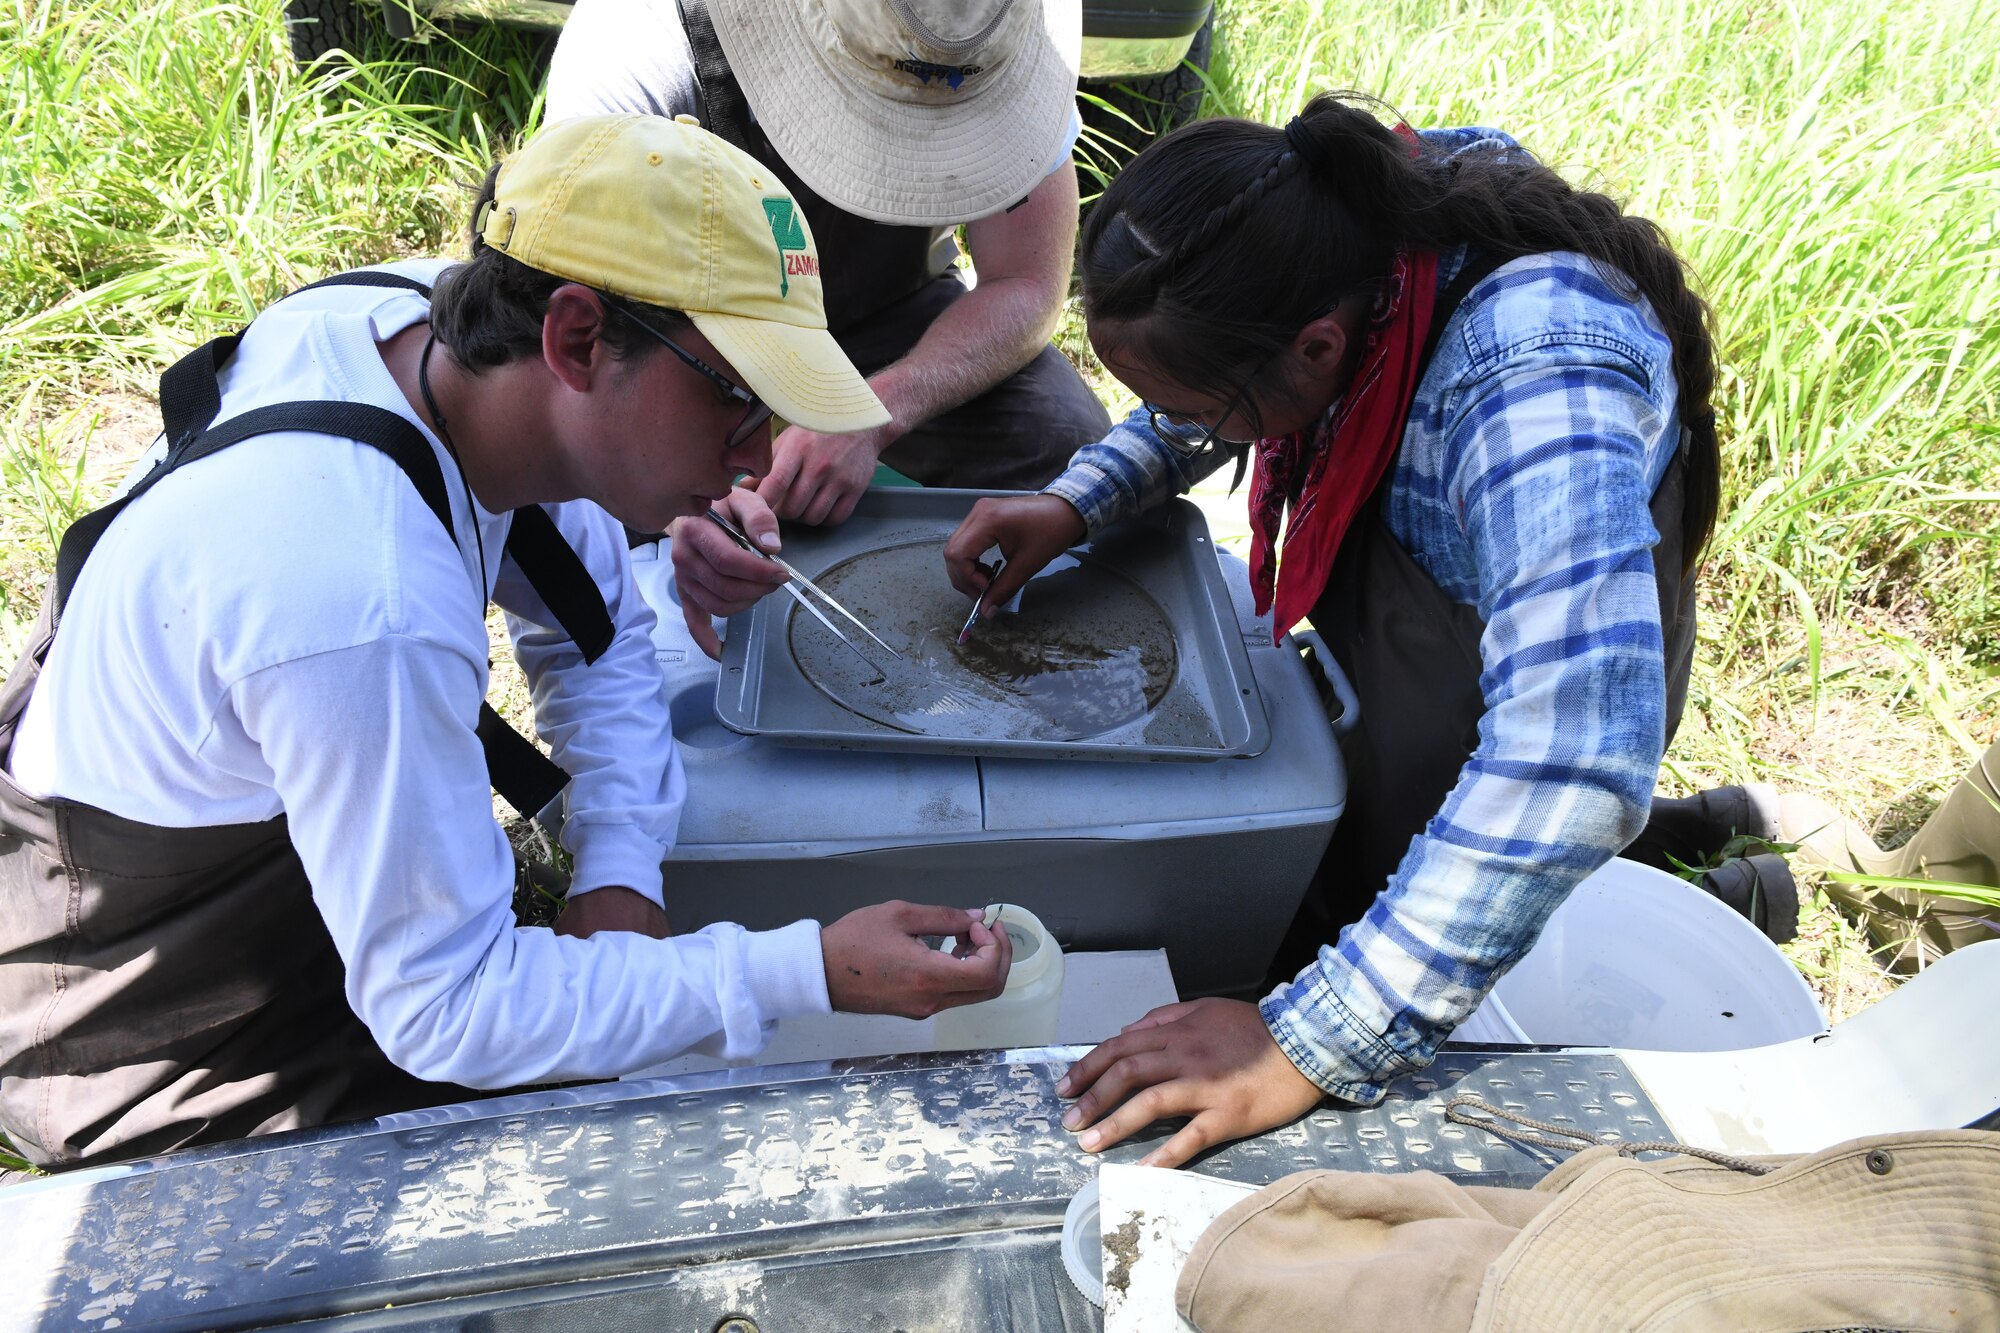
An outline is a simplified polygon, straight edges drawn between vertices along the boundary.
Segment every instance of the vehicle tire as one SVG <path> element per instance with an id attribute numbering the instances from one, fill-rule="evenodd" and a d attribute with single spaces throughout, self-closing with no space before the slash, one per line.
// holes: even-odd
<path id="1" fill-rule="evenodd" d="M 1198 115 L 1206 89 L 1203 76 L 1209 66 L 1212 52 L 1214 19 L 1213 11 L 1194 36 L 1182 62 L 1171 70 L 1151 76 L 1107 84 L 1092 82 L 1082 86 L 1078 105 L 1084 129 L 1076 154 L 1080 169 L 1101 186 L 1156 138 L 1193 121 Z M 1085 195 L 1096 193 L 1085 179 Z"/>
<path id="2" fill-rule="evenodd" d="M 370 29 L 369 20 L 358 0 L 286 0 L 286 20 L 292 55 L 302 70 L 336 50 L 359 56 Z"/>

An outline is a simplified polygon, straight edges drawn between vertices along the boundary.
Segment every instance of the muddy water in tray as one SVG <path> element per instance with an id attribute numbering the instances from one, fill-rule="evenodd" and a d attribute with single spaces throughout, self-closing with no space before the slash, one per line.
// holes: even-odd
<path id="1" fill-rule="evenodd" d="M 842 707 L 865 718 L 908 733 L 984 739 L 1076 740 L 1095 736 L 1143 716 L 1167 694 L 1178 664 L 1173 633 L 1162 607 L 1132 581 L 1084 557 L 1063 557 L 1027 585 L 1018 612 L 982 622 L 963 646 L 954 641 L 971 605 L 944 580 L 941 542 L 921 541 L 863 553 L 833 567 L 815 581 L 904 655 L 899 663 L 838 617 L 832 619 L 870 655 L 868 660 L 844 645 L 808 613 L 795 607 L 790 618 L 790 649 L 803 675 Z"/>

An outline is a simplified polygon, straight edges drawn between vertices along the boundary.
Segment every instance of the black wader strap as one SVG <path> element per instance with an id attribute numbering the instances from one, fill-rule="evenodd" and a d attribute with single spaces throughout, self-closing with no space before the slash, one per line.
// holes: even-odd
<path id="1" fill-rule="evenodd" d="M 164 434 L 169 446 L 169 457 L 191 437 L 206 429 L 213 421 L 220 408 L 218 375 L 236 351 L 241 332 L 214 339 L 171 365 L 160 377 L 159 396 Z"/>
<path id="2" fill-rule="evenodd" d="M 124 496 L 74 522 L 61 539 L 58 552 L 52 623 L 58 624 L 75 581 L 102 534 L 123 510 L 171 472 L 252 436 L 281 431 L 304 431 L 348 438 L 375 447 L 396 462 L 449 533 L 452 529 L 449 502 L 442 473 L 429 443 L 415 426 L 397 414 L 372 404 L 334 401 L 300 401 L 267 405 L 234 418 L 213 429 L 178 439 L 165 457 Z M 176 365 L 176 370 L 211 350 L 212 343 Z"/>
<path id="3" fill-rule="evenodd" d="M 373 404 L 332 401 L 299 401 L 266 405 L 210 428 L 220 406 L 218 374 L 234 353 L 241 334 L 216 338 L 174 364 L 161 377 L 160 397 L 168 454 L 121 498 L 72 522 L 59 543 L 51 623 L 57 625 L 78 576 L 101 537 L 122 511 L 173 470 L 259 434 L 300 430 L 349 439 L 378 449 L 395 462 L 455 542 L 449 496 L 434 450 L 422 432 L 404 417 Z M 615 633 L 600 589 L 545 509 L 533 504 L 514 511 L 505 550 L 589 664 L 606 651 Z M 568 774 L 482 702 L 476 730 L 486 754 L 491 785 L 522 815 L 532 817 L 554 800 L 569 782 Z M 399 288 L 429 295 L 430 286 L 402 275 L 361 271 L 336 275 L 307 287 L 358 286 Z"/>
<path id="4" fill-rule="evenodd" d="M 690 44 L 701 111 L 700 120 L 703 127 L 738 148 L 749 152 L 747 130 L 749 120 L 747 103 L 717 36 L 705 0 L 677 0 L 682 25 Z"/>
<path id="5" fill-rule="evenodd" d="M 317 281 L 288 294 L 292 296 L 321 288 L 351 286 L 408 290 L 429 298 L 432 292 L 432 286 L 418 279 L 399 274 L 376 270 L 355 270 L 332 275 Z"/>
<path id="6" fill-rule="evenodd" d="M 571 780 L 569 774 L 502 718 L 486 701 L 481 703 L 476 730 L 488 767 L 490 785 L 524 818 L 532 819 L 559 796 Z"/>
<path id="7" fill-rule="evenodd" d="M 220 410 L 218 375 L 236 350 L 241 333 L 216 338 L 169 367 L 160 379 L 160 400 L 164 432 L 171 449 L 185 437 L 206 429 Z M 431 286 L 406 275 L 362 270 L 337 274 L 299 289 L 291 295 L 326 287 L 352 286 L 408 290 L 429 298 Z"/>
<path id="8" fill-rule="evenodd" d="M 581 652 L 586 664 L 594 663 L 610 646 L 615 631 L 600 589 L 581 560 L 542 505 L 528 505 L 513 511 L 509 534 L 504 549 Z"/>

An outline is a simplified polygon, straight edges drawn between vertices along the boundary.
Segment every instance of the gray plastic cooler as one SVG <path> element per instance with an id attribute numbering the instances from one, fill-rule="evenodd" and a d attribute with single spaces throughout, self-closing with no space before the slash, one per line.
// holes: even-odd
<path id="1" fill-rule="evenodd" d="M 1244 564 L 1221 553 L 1240 635 L 1270 728 L 1271 744 L 1255 758 L 1145 763 L 795 748 L 727 729 L 716 716 L 717 667 L 691 643 L 674 592 L 665 543 L 633 551 L 639 589 L 660 616 L 655 640 L 687 773 L 688 800 L 666 877 L 666 907 L 677 931 L 729 919 L 757 929 L 811 916 L 826 922 L 854 908 L 890 898 L 970 906 L 1005 900 L 1027 906 L 1071 949 L 1166 948 L 1183 997 L 1255 988 L 1289 923 L 1345 803 L 1345 770 L 1319 691 L 1292 638 L 1273 646 L 1268 623 L 1253 616 Z"/>

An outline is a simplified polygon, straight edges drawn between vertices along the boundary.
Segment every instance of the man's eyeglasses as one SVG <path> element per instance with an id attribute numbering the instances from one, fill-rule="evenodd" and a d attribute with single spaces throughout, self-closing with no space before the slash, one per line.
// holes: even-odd
<path id="1" fill-rule="evenodd" d="M 767 426 L 773 411 L 747 389 L 739 385 L 680 346 L 640 316 L 628 304 L 606 297 L 607 303 L 651 335 L 689 367 L 710 380 L 715 387 L 720 401 L 746 404 L 744 414 L 724 438 L 723 453 L 732 452 L 749 440 L 758 430 Z"/>

